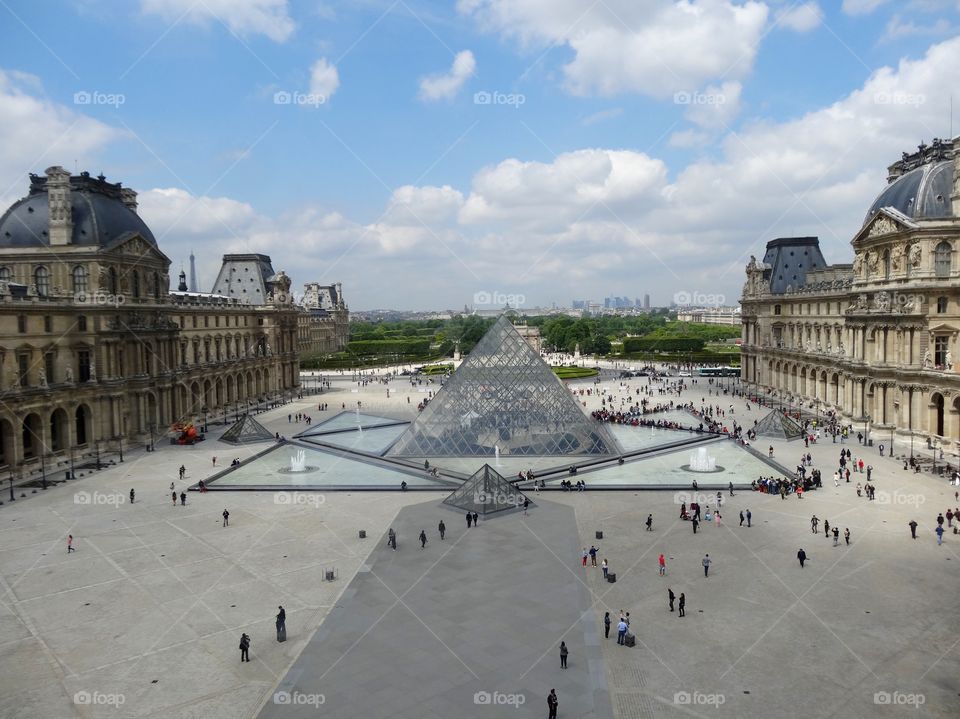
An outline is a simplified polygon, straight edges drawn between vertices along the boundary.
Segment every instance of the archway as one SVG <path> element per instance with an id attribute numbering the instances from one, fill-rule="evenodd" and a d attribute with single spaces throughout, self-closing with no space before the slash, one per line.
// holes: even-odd
<path id="1" fill-rule="evenodd" d="M 939 436 L 944 436 L 944 410 L 945 404 L 943 395 L 939 393 L 934 393 L 931 398 L 930 408 L 931 408 L 930 432 Z"/>
<path id="2" fill-rule="evenodd" d="M 12 466 L 16 461 L 15 444 L 13 425 L 8 419 L 0 419 L 0 465 L 8 465 Z"/>
<path id="3" fill-rule="evenodd" d="M 57 452 L 64 450 L 69 445 L 68 432 L 68 417 L 66 411 L 60 407 L 51 412 L 49 425 L 50 431 L 49 435 L 50 439 L 50 451 Z"/>
<path id="4" fill-rule="evenodd" d="M 85 405 L 79 405 L 75 411 L 75 441 L 78 446 L 86 445 L 90 440 L 91 421 L 92 417 L 89 408 Z"/>
<path id="5" fill-rule="evenodd" d="M 42 451 L 42 422 L 40 416 L 35 413 L 31 413 L 24 418 L 22 425 L 22 436 L 23 456 L 25 460 L 39 457 Z"/>

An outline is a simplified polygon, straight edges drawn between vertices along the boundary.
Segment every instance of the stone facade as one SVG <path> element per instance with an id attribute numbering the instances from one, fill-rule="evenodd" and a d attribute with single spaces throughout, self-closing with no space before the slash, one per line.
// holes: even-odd
<path id="1" fill-rule="evenodd" d="M 349 340 L 349 310 L 344 300 L 340 283 L 325 286 L 318 283 L 306 283 L 302 305 L 298 317 L 298 342 L 299 350 L 303 356 L 330 354 L 344 350 Z"/>
<path id="2" fill-rule="evenodd" d="M 956 256 L 960 241 L 960 143 L 936 141 L 889 167 L 889 186 L 881 193 L 852 242 L 854 253 L 853 263 L 808 267 L 800 282 L 777 289 L 774 264 L 783 264 L 788 248 L 820 253 L 816 238 L 771 241 L 763 261 L 750 258 L 742 300 L 742 378 L 752 386 L 779 394 L 794 405 L 836 412 L 843 421 L 871 429 L 876 442 L 893 443 L 899 455 L 905 451 L 903 442 L 929 441 L 944 450 L 945 458 L 955 461 L 960 450 L 960 386 L 958 340 L 960 329 L 960 270 Z M 903 188 L 904 181 L 918 183 Z"/>
<path id="3" fill-rule="evenodd" d="M 73 177 L 57 166 L 32 178 L 30 195 L 14 204 L 0 219 L 0 452 L 0 465 L 18 475 L 44 462 L 49 469 L 63 463 L 68 453 L 76 458 L 117 447 L 122 442 L 143 443 L 162 439 L 174 423 L 203 420 L 203 415 L 227 408 L 242 409 L 248 402 L 267 401 L 298 388 L 297 310 L 289 293 L 290 280 L 282 271 L 273 276 L 271 287 L 278 289 L 256 305 L 229 297 L 169 290 L 169 262 L 136 212 L 136 192 L 85 174 Z"/>

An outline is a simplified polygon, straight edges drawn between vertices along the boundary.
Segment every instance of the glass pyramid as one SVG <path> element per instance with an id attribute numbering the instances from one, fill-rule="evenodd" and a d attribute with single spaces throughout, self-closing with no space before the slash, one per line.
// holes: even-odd
<path id="1" fill-rule="evenodd" d="M 525 495 L 486 463 L 462 485 L 444 500 L 443 504 L 482 515 L 486 515 L 523 506 Z"/>
<path id="2" fill-rule="evenodd" d="M 779 411 L 774 410 L 756 424 L 753 429 L 757 436 L 791 440 L 802 437 L 803 433 L 803 428 L 797 421 Z"/>
<path id="3" fill-rule="evenodd" d="M 466 359 L 388 452 L 388 456 L 405 457 L 481 456 L 590 456 L 620 453 L 619 446 L 606 426 L 585 415 L 577 401 L 537 353 L 519 334 L 506 316 L 501 316 L 477 344 Z"/>
<path id="4" fill-rule="evenodd" d="M 222 441 L 234 444 L 243 444 L 270 441 L 275 441 L 275 436 L 252 417 L 248 414 L 244 414 L 240 419 L 224 432 L 220 439 Z"/>

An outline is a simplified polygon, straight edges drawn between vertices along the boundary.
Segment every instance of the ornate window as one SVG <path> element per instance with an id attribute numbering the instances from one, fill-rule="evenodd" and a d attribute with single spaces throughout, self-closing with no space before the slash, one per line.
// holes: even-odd
<path id="1" fill-rule="evenodd" d="M 934 339 L 934 363 L 937 368 L 943 367 L 947 364 L 946 357 L 949 346 L 949 336 L 936 336 Z"/>
<path id="2" fill-rule="evenodd" d="M 952 259 L 952 247 L 949 242 L 943 241 L 936 246 L 934 253 L 934 263 L 935 275 L 938 277 L 949 277 L 951 271 Z"/>
<path id="3" fill-rule="evenodd" d="M 942 314 L 947 312 L 948 304 L 948 299 L 945 295 L 937 298 L 936 310 L 938 314 Z"/>
<path id="4" fill-rule="evenodd" d="M 75 297 L 78 295 L 85 294 L 88 288 L 88 275 L 86 269 L 81 265 L 76 265 L 72 271 L 72 287 Z"/>
<path id="5" fill-rule="evenodd" d="M 141 294 L 140 274 L 135 269 L 132 273 L 132 293 L 134 298 L 139 298 Z"/>
<path id="6" fill-rule="evenodd" d="M 34 271 L 34 282 L 38 296 L 45 297 L 49 295 L 50 289 L 50 285 L 49 270 L 44 266 L 39 266 Z"/>
<path id="7" fill-rule="evenodd" d="M 86 332 L 87 330 L 87 320 L 86 316 L 77 316 L 77 327 L 79 331 Z"/>
<path id="8" fill-rule="evenodd" d="M 0 267 L 0 282 L 10 283 L 11 279 L 11 271 L 9 267 Z"/>
<path id="9" fill-rule="evenodd" d="M 883 259 L 883 263 L 884 279 L 890 279 L 891 271 L 891 253 L 889 249 L 884 251 Z"/>

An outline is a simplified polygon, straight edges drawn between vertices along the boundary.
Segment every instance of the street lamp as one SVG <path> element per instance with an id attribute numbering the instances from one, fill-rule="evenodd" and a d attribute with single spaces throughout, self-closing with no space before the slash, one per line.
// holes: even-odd
<path id="1" fill-rule="evenodd" d="M 10 485 L 9 488 L 9 502 L 15 502 L 14 489 L 14 483 L 13 470 L 11 467 L 10 471 L 9 480 Z"/>
<path id="2" fill-rule="evenodd" d="M 47 489 L 46 471 L 45 462 L 45 454 L 46 456 L 45 448 L 41 448 L 40 458 L 41 460 L 42 482 L 42 489 L 45 490 Z"/>
<path id="3" fill-rule="evenodd" d="M 123 456 L 123 449 L 122 444 L 123 438 L 122 434 L 117 436 L 118 442 L 119 460 L 121 463 L 124 461 Z"/>
<path id="4" fill-rule="evenodd" d="M 71 479 L 75 479 L 74 458 L 74 447 L 71 445 L 69 448 L 70 465 L 69 478 Z"/>

